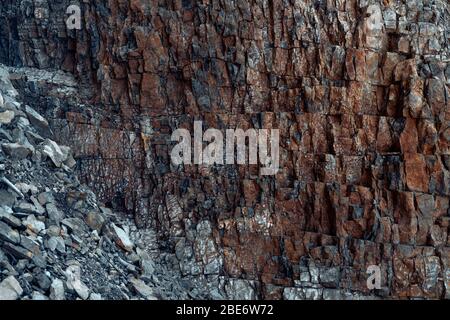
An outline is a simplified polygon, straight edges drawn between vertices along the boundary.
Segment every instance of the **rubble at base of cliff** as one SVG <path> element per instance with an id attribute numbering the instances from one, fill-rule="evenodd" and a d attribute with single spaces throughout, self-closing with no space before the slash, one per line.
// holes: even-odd
<path id="1" fill-rule="evenodd" d="M 450 2 L 444 0 L 210 1 L 79 1 L 83 23 L 80 30 L 69 30 L 60 20 L 73 0 L 34 1 L 34 9 L 47 14 L 35 16 L 22 0 L 10 0 L 0 8 L 0 62 L 5 64 L 18 94 L 5 82 L 0 83 L 0 148 L 1 180 L 0 204 L 5 207 L 0 226 L 0 298 L 40 299 L 45 297 L 123 299 L 450 299 L 450 41 Z M 202 120 L 204 128 L 231 129 L 280 128 L 280 173 L 274 177 L 261 177 L 253 166 L 176 166 L 171 163 L 171 133 L 180 128 L 191 129 L 196 120 Z M 367 269 L 374 266 L 381 270 L 381 290 L 369 289 Z M 41 277 L 42 272 L 52 281 L 49 290 L 40 288 Z M 51 201 L 41 197 L 50 192 Z"/>
<path id="2" fill-rule="evenodd" d="M 138 229 L 130 216 L 112 211 L 97 202 L 95 194 L 85 186 L 81 185 L 73 171 L 76 164 L 68 147 L 59 145 L 51 139 L 53 134 L 46 119 L 29 106 L 21 103 L 19 96 L 9 80 L 7 68 L 0 66 L 0 90 L 1 94 L 0 117 L 0 239 L 0 300 L 30 299 L 35 300 L 56 300 L 143 299 L 147 300 L 164 299 L 227 299 L 254 300 L 260 298 L 259 282 L 220 276 L 223 260 L 212 242 L 212 225 L 206 220 L 198 224 L 194 231 L 196 236 L 180 237 L 172 250 L 165 251 L 160 248 L 171 244 L 160 242 L 156 231 L 149 229 Z M 302 276 L 295 286 L 282 290 L 282 299 L 375 299 L 380 297 L 338 289 L 339 273 L 335 268 L 318 268 L 313 264 L 303 268 Z M 175 214 L 178 210 L 174 201 L 167 204 Z M 194 239 L 194 249 L 188 243 L 190 237 Z M 202 254 L 199 262 L 195 255 Z"/>
<path id="3" fill-rule="evenodd" d="M 171 244 L 161 242 L 156 232 L 151 229 L 138 229 L 132 217 L 123 213 L 113 212 L 98 202 L 94 193 L 79 182 L 73 170 L 76 163 L 69 148 L 58 144 L 51 139 L 53 135 L 47 120 L 31 107 L 20 102 L 20 97 L 9 80 L 8 68 L 0 66 L 0 180 L 0 300 L 61 300 L 146 299 L 237 299 L 254 300 L 260 298 L 258 282 L 242 279 L 234 279 L 220 275 L 223 261 L 212 241 L 212 227 L 209 221 L 200 222 L 195 229 L 194 251 L 186 238 L 179 238 L 172 250 L 161 250 Z M 319 270 L 313 266 L 305 269 L 310 282 L 298 283 L 298 287 L 286 288 L 283 294 L 283 299 L 373 299 L 377 297 L 349 291 L 325 288 L 318 282 Z M 330 271 L 326 271 L 320 275 L 323 281 Z M 203 252 L 200 262 L 194 256 Z"/>
<path id="4" fill-rule="evenodd" d="M 52 134 L 47 120 L 30 107 L 21 103 L 20 98 L 10 82 L 6 68 L 0 66 L 0 257 L 0 300 L 30 299 L 34 300 L 111 299 L 189 299 L 205 293 L 195 289 L 195 284 L 185 284 L 170 263 L 172 254 L 159 251 L 155 233 L 150 230 L 137 230 L 133 221 L 124 215 L 115 214 L 97 202 L 94 193 L 81 185 L 73 172 L 74 160 L 68 147 L 59 145 L 51 139 Z"/>

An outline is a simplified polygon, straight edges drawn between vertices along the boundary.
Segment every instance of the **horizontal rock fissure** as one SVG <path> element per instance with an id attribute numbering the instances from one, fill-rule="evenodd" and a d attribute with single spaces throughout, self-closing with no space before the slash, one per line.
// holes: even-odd
<path id="1" fill-rule="evenodd" d="M 161 1 L 107 2 L 101 5 L 91 0 L 81 4 L 85 25 L 79 30 L 68 31 L 64 23 L 57 24 L 70 1 L 64 0 L 45 8 L 47 16 L 43 20 L 25 12 L 17 0 L 10 0 L 0 8 L 0 44 L 0 62 L 12 66 L 7 69 L 23 103 L 9 124 L 1 124 L 2 157 L 16 157 L 26 166 L 29 160 L 39 176 L 39 164 L 48 160 L 36 158 L 42 128 L 28 129 L 25 105 L 29 105 L 46 118 L 58 145 L 69 145 L 79 166 L 74 168 L 81 182 L 91 187 L 99 200 L 131 214 L 133 221 L 120 221 L 127 214 L 113 212 L 108 240 L 119 250 L 140 255 L 139 260 L 123 256 L 119 274 L 133 275 L 122 294 L 137 293 L 143 298 L 174 298 L 163 290 L 171 282 L 163 278 L 155 288 L 149 279 L 155 268 L 138 246 L 131 248 L 130 243 L 149 232 L 157 247 L 164 248 L 158 271 L 169 269 L 179 278 L 186 280 L 189 294 L 199 298 L 333 299 L 382 298 L 448 298 L 450 188 L 450 142 L 448 97 L 449 83 L 448 3 L 444 1 L 329 1 L 318 5 L 303 1 L 289 3 L 281 1 L 211 2 L 192 1 L 188 4 Z M 198 167 L 172 165 L 170 135 L 178 128 L 191 129 L 195 120 L 203 120 L 209 129 L 274 127 L 280 129 L 281 170 L 274 178 L 261 178 L 252 166 Z M 51 169 L 41 169 L 51 175 L 48 185 L 39 180 L 39 192 L 67 180 L 60 154 L 47 165 L 60 165 L 58 175 Z M 52 285 L 38 271 L 35 277 L 45 295 L 61 296 L 60 275 L 52 274 Z M 367 267 L 380 266 L 382 275 L 382 289 L 373 291 L 367 287 Z M 42 207 L 53 216 L 42 219 L 39 208 L 27 208 L 38 216 L 26 228 L 39 229 L 40 220 L 58 220 L 57 209 Z M 10 297 L 34 294 L 21 292 L 12 278 L 0 278 Z M 73 247 L 83 248 L 75 223 L 67 227 Z M 23 256 L 32 250 L 8 242 L 6 251 Z M 69 296 L 87 297 L 85 287 L 74 288 L 75 279 L 69 283 Z M 26 175 L 8 168 L 9 180 L 15 185 Z M 62 251 L 63 243 L 56 235 L 48 245 L 54 252 Z M 10 196 L 0 189 L 0 199 L 15 209 Z M 141 228 L 133 236 L 126 229 L 135 223 Z M 29 196 L 21 187 L 27 202 L 36 206 Z M 73 208 L 79 203 L 67 194 Z M 88 223 L 97 228 L 96 215 Z M 10 117 L 5 113 L 0 120 L 7 123 Z"/>

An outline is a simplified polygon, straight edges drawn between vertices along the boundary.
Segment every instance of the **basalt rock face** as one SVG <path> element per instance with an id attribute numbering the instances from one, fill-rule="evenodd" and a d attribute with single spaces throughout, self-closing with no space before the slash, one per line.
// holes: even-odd
<path id="1" fill-rule="evenodd" d="M 103 201 L 133 211 L 140 226 L 153 226 L 173 246 L 183 276 L 223 276 L 228 282 L 220 287 L 232 297 L 243 298 L 327 299 L 372 296 L 403 298 L 448 298 L 450 294 L 449 244 L 450 194 L 449 24 L 448 1 L 340 0 L 316 1 L 80 1 L 83 20 L 81 30 L 66 30 L 66 9 L 73 1 L 28 1 L 8 0 L 0 6 L 0 62 L 21 68 L 12 71 L 13 79 L 31 105 L 47 115 L 63 143 L 71 145 L 79 164 L 78 172 Z M 174 167 L 170 162 L 171 134 L 178 127 L 192 130 L 194 120 L 203 120 L 205 128 L 229 129 L 276 128 L 281 130 L 280 172 L 275 177 L 262 177 L 257 166 Z M 368 266 L 381 266 L 382 289 L 371 293 L 366 284 Z M 36 69 L 59 70 L 55 79 L 54 72 L 46 73 Z"/>

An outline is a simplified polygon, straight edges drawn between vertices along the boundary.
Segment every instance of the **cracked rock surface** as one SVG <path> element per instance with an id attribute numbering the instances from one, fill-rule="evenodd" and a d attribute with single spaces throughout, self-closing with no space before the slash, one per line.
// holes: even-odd
<path id="1" fill-rule="evenodd" d="M 450 218 L 450 127 L 449 88 L 450 82 L 449 3 L 443 0 L 418 0 L 238 1 L 224 0 L 150 1 L 80 1 L 84 20 L 81 30 L 66 30 L 64 12 L 71 2 L 3 0 L 0 9 L 0 58 L 27 108 L 5 107 L 0 111 L 2 155 L 21 164 L 47 157 L 57 169 L 45 186 L 56 189 L 66 179 L 63 172 L 72 167 L 82 183 L 86 183 L 106 206 L 131 215 L 139 228 L 134 231 L 114 221 L 121 215 L 112 215 L 107 229 L 112 246 L 127 256 L 144 251 L 166 252 L 156 260 L 164 267 L 180 275 L 182 285 L 192 296 L 217 298 L 316 299 L 413 298 L 450 298 L 449 222 Z M 218 129 L 279 128 L 281 132 L 281 172 L 274 177 L 260 177 L 255 166 L 175 167 L 170 163 L 171 133 L 177 128 L 191 129 L 195 120 L 203 120 L 204 126 Z M 42 230 L 42 215 L 75 233 L 74 244 L 82 240 L 79 220 L 66 211 L 61 219 L 54 207 L 28 199 L 28 205 L 0 196 L 13 212 L 36 215 L 36 220 L 19 215 L 31 229 Z M 382 289 L 371 291 L 366 286 L 368 266 L 378 265 L 382 272 Z M 130 280 L 125 285 L 149 298 L 156 295 L 149 285 Z M 19 231 L 8 223 L 2 229 L 10 248 Z M 142 263 L 141 277 L 150 282 L 154 265 Z M 101 219 L 90 217 L 90 230 L 97 230 Z M 172 292 L 169 282 L 160 281 L 167 292 Z M 4 105 L 11 105 L 6 87 Z M 58 150 L 52 142 L 72 148 Z M 146 237 L 153 239 L 156 248 L 151 249 Z M 52 248 L 62 248 L 62 243 L 52 241 Z M 13 183 L 28 183 L 19 178 Z M 141 246 L 128 242 L 143 241 Z"/>
<path id="2" fill-rule="evenodd" d="M 34 300 L 113 299 L 177 299 L 214 298 L 211 294 L 200 289 L 202 285 L 201 280 L 183 278 L 181 272 L 171 264 L 176 254 L 160 250 L 155 232 L 150 230 L 138 230 L 132 220 L 123 213 L 113 212 L 100 204 L 92 191 L 80 184 L 73 170 L 75 165 L 70 148 L 58 144 L 49 138 L 42 137 L 39 132 L 46 121 L 37 111 L 22 103 L 10 80 L 10 76 L 5 67 L 0 64 L 0 95 L 4 103 L 0 108 L 0 112 L 9 111 L 14 115 L 9 123 L 2 123 L 0 130 L 0 179 L 0 300 L 30 299 Z M 224 298 L 221 294 L 218 289 L 215 298 Z M 40 123 L 34 123 L 37 118 Z"/>

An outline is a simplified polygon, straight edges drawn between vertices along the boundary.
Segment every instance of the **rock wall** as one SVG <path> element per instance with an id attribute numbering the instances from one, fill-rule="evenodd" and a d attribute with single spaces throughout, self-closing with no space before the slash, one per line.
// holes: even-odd
<path id="1" fill-rule="evenodd" d="M 103 201 L 133 211 L 140 226 L 153 226 L 173 244 L 184 275 L 222 275 L 237 280 L 229 282 L 227 290 L 249 298 L 342 298 L 362 296 L 448 298 L 450 293 L 449 244 L 450 199 L 449 6 L 444 0 L 418 1 L 383 0 L 273 1 L 186 0 L 178 1 L 79 1 L 83 17 L 82 30 L 65 30 L 66 8 L 77 1 L 30 1 L 8 0 L 0 6 L 0 62 L 15 66 L 64 71 L 75 76 L 78 95 L 55 89 L 54 98 L 43 101 L 40 91 L 49 91 L 56 83 L 18 70 L 15 80 L 40 111 L 50 114 L 61 141 L 73 147 L 83 181 L 89 184 Z M 255 166 L 177 167 L 170 164 L 171 132 L 180 127 L 192 129 L 194 120 L 203 120 L 207 128 L 279 128 L 281 132 L 281 171 L 276 177 L 261 177 Z M 365 284 L 369 265 L 380 265 L 382 272 L 382 289 L 371 293 Z"/>
<path id="2" fill-rule="evenodd" d="M 0 64 L 0 300 L 104 300 L 137 300 L 207 298 L 225 298 L 217 284 L 216 291 L 205 290 L 206 286 L 198 278 L 196 282 L 181 277 L 181 273 L 170 264 L 174 253 L 159 250 L 155 230 L 137 230 L 133 220 L 104 207 L 98 202 L 94 193 L 80 183 L 72 169 L 76 164 L 69 147 L 59 145 L 55 142 L 48 121 L 35 110 L 22 102 L 22 96 L 13 88 L 7 68 Z M 42 80 L 50 73 L 39 71 Z M 63 79 L 60 74 L 55 74 L 54 81 Z M 26 70 L 28 75 L 33 74 Z"/>

